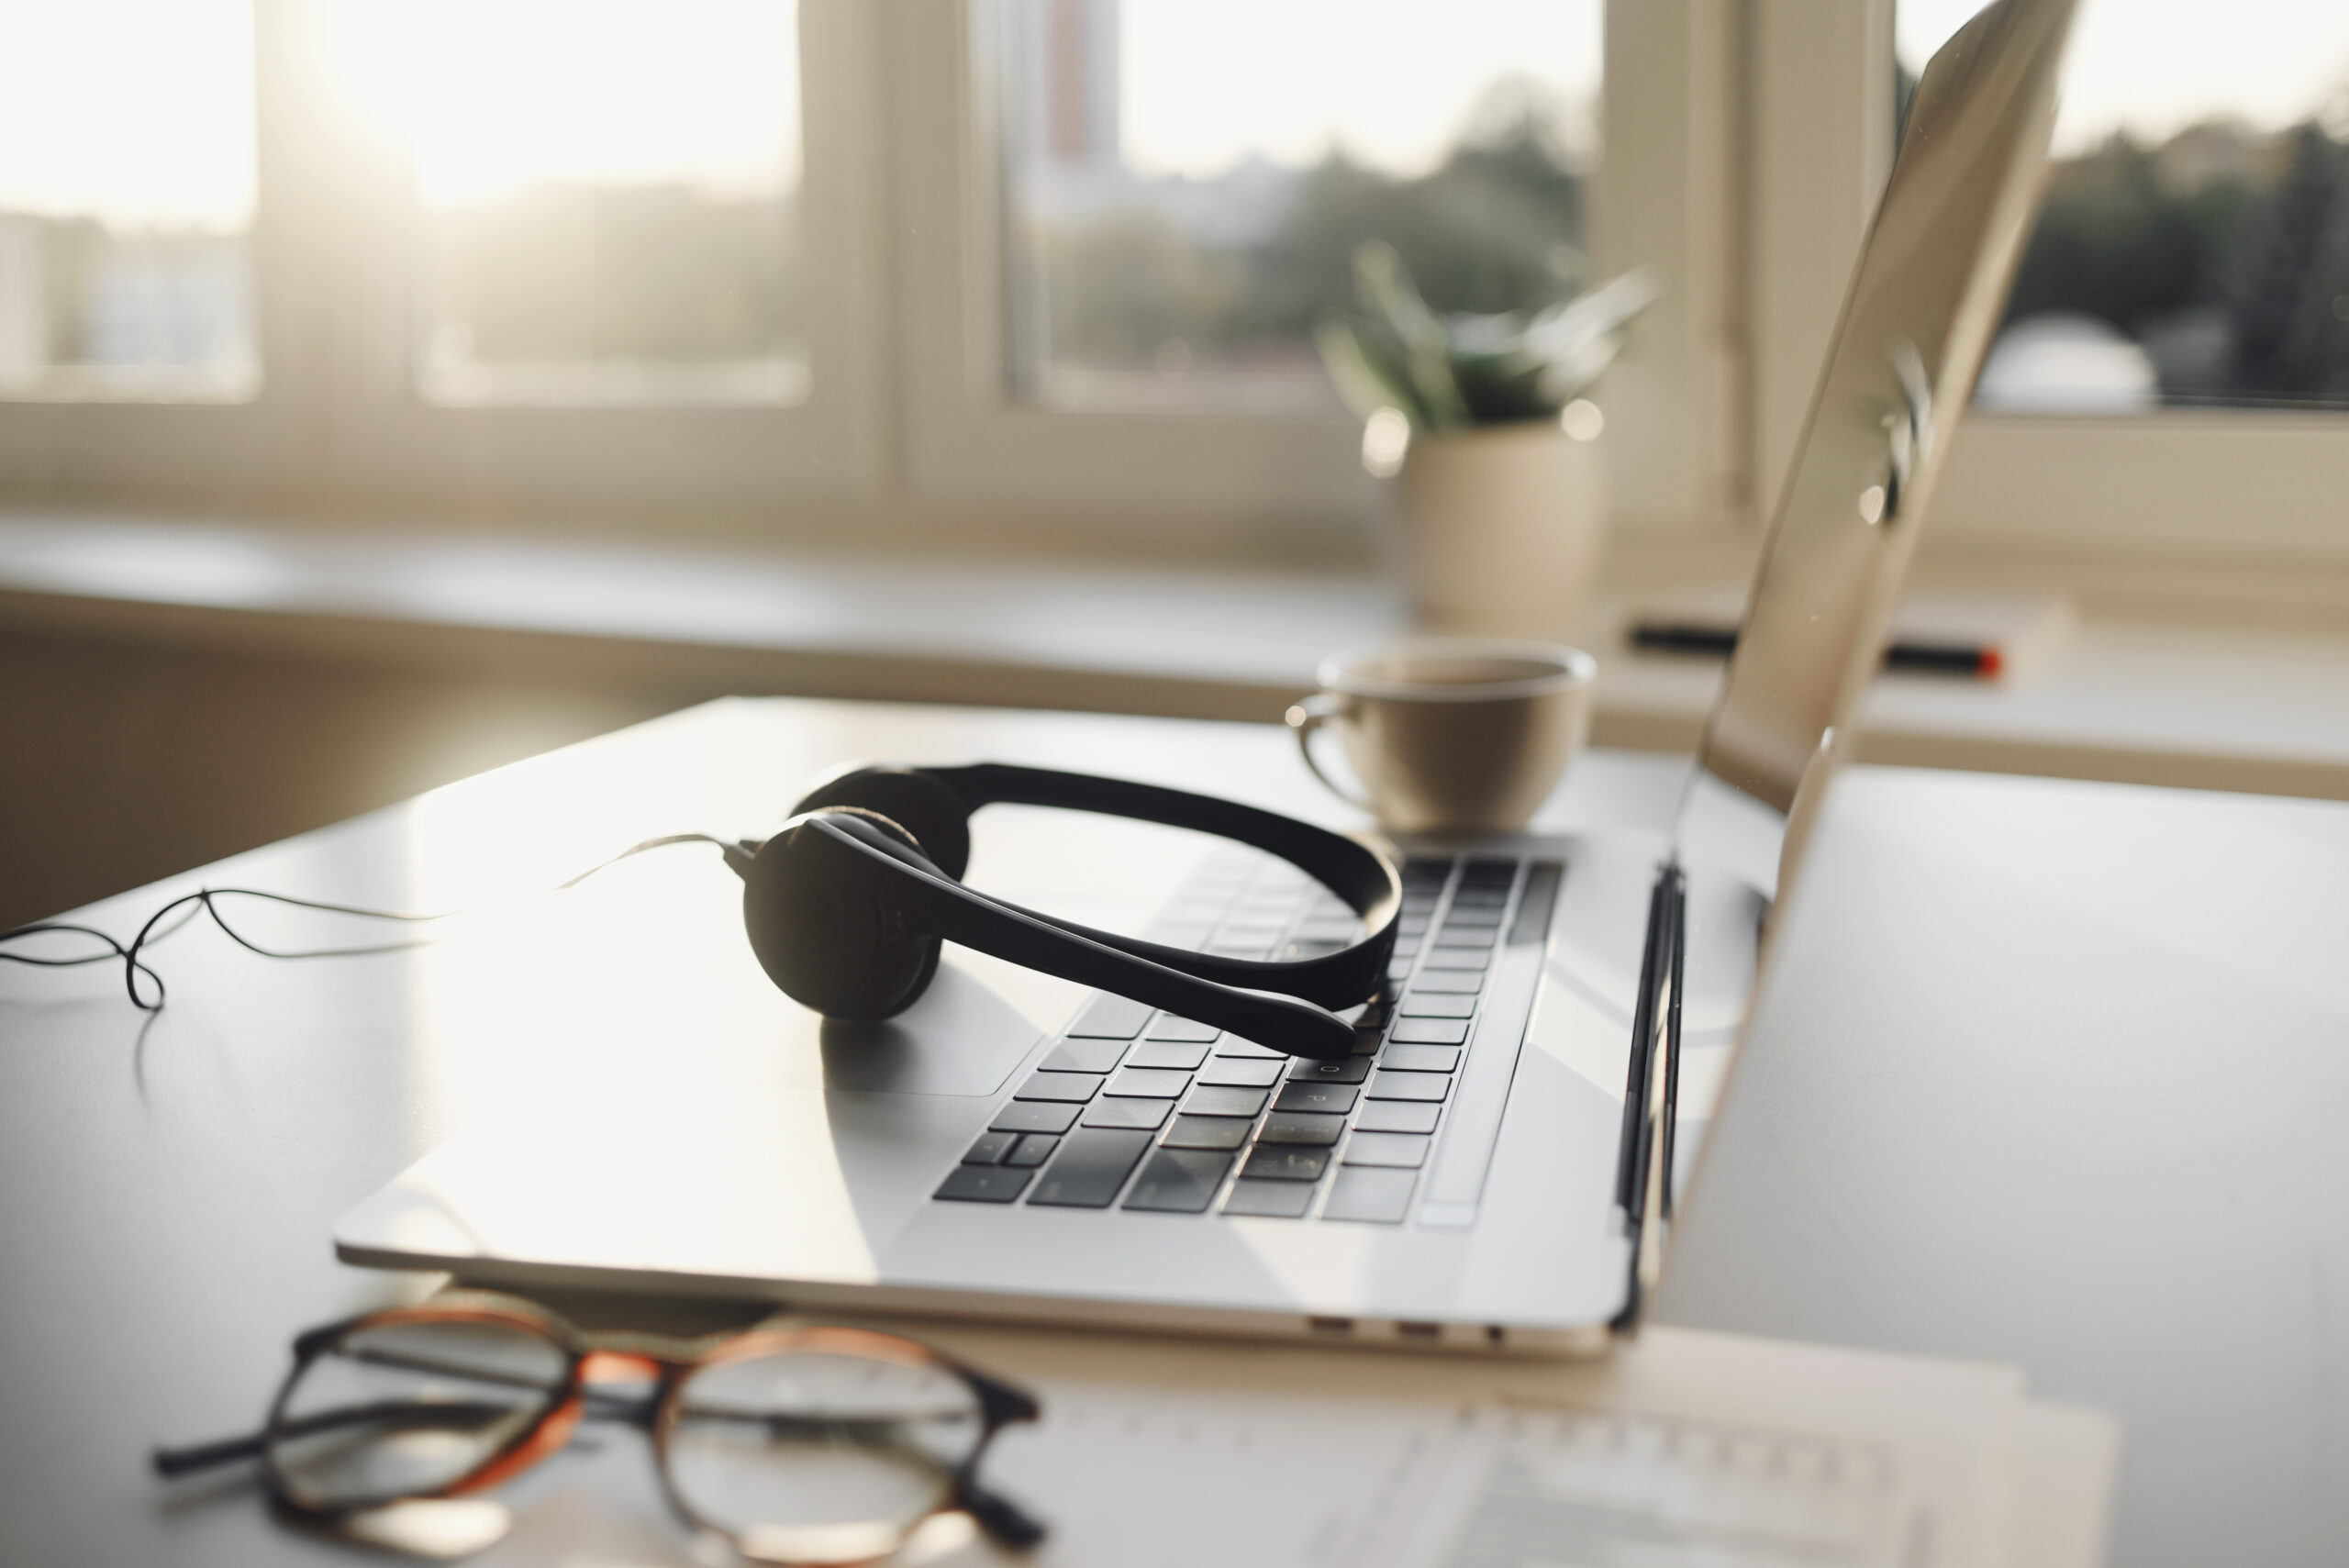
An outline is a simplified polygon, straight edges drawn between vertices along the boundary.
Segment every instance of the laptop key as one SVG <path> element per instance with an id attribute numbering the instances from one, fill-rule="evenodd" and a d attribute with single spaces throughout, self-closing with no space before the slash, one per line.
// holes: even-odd
<path id="1" fill-rule="evenodd" d="M 1363 1052 L 1346 1060 L 1330 1061 L 1298 1060 L 1290 1068 L 1286 1075 L 1293 1082 L 1326 1082 L 1344 1084 L 1360 1084 L 1366 1076 L 1370 1066 L 1369 1052 Z"/>
<path id="2" fill-rule="evenodd" d="M 1228 1151 L 1236 1150 L 1245 1142 L 1252 1123 L 1243 1119 L 1179 1115 L 1162 1140 L 1162 1147 Z"/>
<path id="3" fill-rule="evenodd" d="M 1343 1154 L 1343 1163 L 1349 1166 L 1368 1166 L 1417 1169 L 1423 1163 L 1431 1140 L 1409 1134 L 1357 1130 L 1349 1140 Z"/>
<path id="4" fill-rule="evenodd" d="M 1070 1134 L 1029 1197 L 1030 1206 L 1102 1207 L 1109 1206 L 1151 1140 L 1146 1131 L 1086 1129 Z"/>
<path id="5" fill-rule="evenodd" d="M 1407 1018 L 1398 1020 L 1388 1039 L 1396 1044 L 1428 1044 L 1455 1046 L 1464 1044 L 1468 1035 L 1469 1022 L 1464 1019 Z"/>
<path id="6" fill-rule="evenodd" d="M 1146 1005 L 1119 995 L 1101 994 L 1065 1032 L 1071 1037 L 1129 1040 L 1135 1038 L 1154 1011 Z"/>
<path id="7" fill-rule="evenodd" d="M 1002 1163 L 1019 1140 L 1019 1134 L 990 1130 L 978 1138 L 963 1157 L 963 1164 L 991 1165 Z"/>
<path id="8" fill-rule="evenodd" d="M 1233 1154 L 1193 1150 L 1162 1148 L 1152 1153 L 1122 1206 L 1124 1209 L 1198 1214 L 1208 1207 L 1233 1161 Z"/>
<path id="9" fill-rule="evenodd" d="M 1455 1070 L 1462 1053 L 1459 1048 L 1429 1044 L 1399 1043 L 1389 1045 L 1380 1062 L 1382 1067 L 1408 1072 L 1450 1073 Z"/>
<path id="10" fill-rule="evenodd" d="M 934 1198 L 946 1201 L 1008 1204 L 1015 1200 L 1032 1179 L 1033 1172 L 999 1166 L 965 1164 L 957 1167 L 933 1193 Z"/>
<path id="11" fill-rule="evenodd" d="M 1234 1058 L 1286 1062 L 1290 1059 L 1286 1053 L 1250 1042 L 1228 1034 L 1215 1043 L 1214 1049 L 1217 1058 Z"/>
<path id="12" fill-rule="evenodd" d="M 1041 1166 L 1047 1161 L 1060 1140 L 1056 1136 L 1041 1133 L 1031 1133 L 1023 1136 L 1003 1162 L 1008 1166 L 1030 1169 Z"/>
<path id="13" fill-rule="evenodd" d="M 1197 1074 L 1196 1083 L 1201 1085 L 1226 1086 L 1246 1088 L 1267 1088 L 1279 1080 L 1283 1070 L 1278 1060 L 1249 1060 L 1217 1057 Z"/>
<path id="14" fill-rule="evenodd" d="M 1430 971 L 1412 981 L 1408 995 L 1460 995 L 1474 997 L 1482 990 L 1483 982 L 1482 972 Z"/>
<path id="15" fill-rule="evenodd" d="M 1449 1092 L 1451 1079 L 1447 1074 L 1381 1069 L 1372 1076 L 1366 1093 L 1371 1099 L 1417 1101 L 1442 1101 Z"/>
<path id="16" fill-rule="evenodd" d="M 1028 1101 L 1055 1101 L 1080 1105 L 1091 1099 L 1103 1083 L 1101 1075 L 1041 1071 L 1035 1073 L 1015 1092 L 1014 1099 Z"/>
<path id="17" fill-rule="evenodd" d="M 1061 1041 L 1039 1066 L 1042 1071 L 1105 1074 L 1115 1068 L 1128 1049 L 1127 1042 L 1120 1040 L 1072 1039 Z"/>
<path id="18" fill-rule="evenodd" d="M 1330 1164 L 1330 1151 L 1325 1149 L 1286 1147 L 1258 1147 L 1251 1151 L 1241 1172 L 1243 1179 L 1266 1179 L 1309 1182 L 1319 1180 Z"/>
<path id="19" fill-rule="evenodd" d="M 993 1130 L 1013 1132 L 1040 1132 L 1056 1134 L 1064 1132 L 1074 1123 L 1083 1106 L 1075 1104 L 1052 1102 L 1014 1102 L 1002 1106 L 989 1125 Z"/>
<path id="20" fill-rule="evenodd" d="M 1344 1166 L 1338 1172 L 1323 1211 L 1324 1219 L 1377 1223 L 1398 1223 L 1404 1218 L 1418 1173 L 1414 1171 L 1363 1166 Z"/>
<path id="21" fill-rule="evenodd" d="M 1442 1109 L 1440 1104 L 1379 1100 L 1365 1101 L 1355 1121 L 1357 1132 L 1430 1134 L 1436 1129 Z"/>
<path id="22" fill-rule="evenodd" d="M 1190 1079 L 1188 1072 L 1133 1067 L 1120 1070 L 1109 1082 L 1106 1093 L 1118 1095 L 1170 1099 L 1179 1097 L 1189 1085 Z"/>
<path id="23" fill-rule="evenodd" d="M 1406 1018 L 1466 1018 L 1473 1015 L 1476 1003 L 1475 996 L 1431 992 L 1423 985 L 1414 987 L 1403 998 L 1397 1009 L 1400 1016 Z"/>
<path id="24" fill-rule="evenodd" d="M 1283 1086 L 1275 1103 L 1276 1112 L 1324 1112 L 1341 1115 L 1352 1110 L 1360 1090 L 1350 1084 L 1292 1081 Z"/>
<path id="25" fill-rule="evenodd" d="M 1343 1129 L 1345 1118 L 1341 1115 L 1308 1112 L 1285 1112 L 1276 1110 L 1267 1117 L 1256 1138 L 1259 1144 L 1289 1144 L 1327 1147 L 1334 1144 Z"/>
<path id="26" fill-rule="evenodd" d="M 1267 1095 L 1264 1089 L 1219 1086 L 1206 1086 L 1194 1090 L 1181 1108 L 1187 1115 L 1252 1119 L 1262 1111 Z"/>
<path id="27" fill-rule="evenodd" d="M 1120 1129 L 1154 1130 L 1164 1122 L 1172 1106 L 1169 1100 L 1104 1095 L 1086 1107 L 1083 1118 L 1083 1127 L 1094 1129 Z"/>
<path id="28" fill-rule="evenodd" d="M 1310 1183 L 1242 1179 L 1236 1181 L 1220 1211 L 1227 1216 L 1302 1218 L 1311 1205 L 1316 1188 Z"/>
<path id="29" fill-rule="evenodd" d="M 1186 1072 L 1197 1069 L 1208 1056 L 1208 1045 L 1151 1040 L 1146 1040 L 1132 1047 L 1125 1059 L 1125 1065 L 1135 1068 L 1176 1070 Z"/>
<path id="30" fill-rule="evenodd" d="M 1427 957 L 1425 967 L 1428 972 L 1469 972 L 1480 973 L 1489 965 L 1490 952 L 1483 949 L 1475 950 L 1437 948 Z"/>
<path id="31" fill-rule="evenodd" d="M 1221 1031 L 1213 1027 L 1169 1015 L 1161 1015 L 1157 1021 L 1150 1027 L 1147 1038 L 1157 1040 L 1171 1040 L 1206 1044 L 1215 1042 Z"/>

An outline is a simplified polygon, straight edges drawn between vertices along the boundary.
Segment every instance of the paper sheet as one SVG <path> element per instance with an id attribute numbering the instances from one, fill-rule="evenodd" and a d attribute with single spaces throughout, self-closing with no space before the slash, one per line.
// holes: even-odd
<path id="1" fill-rule="evenodd" d="M 2100 1560 L 2118 1432 L 2100 1414 L 2030 1403 L 2015 1369 L 1653 1329 L 1607 1361 L 1564 1363 L 930 1326 L 922 1336 L 1039 1392 L 1045 1421 L 1008 1432 L 987 1462 L 987 1479 L 1050 1523 L 1052 1539 L 1025 1559 L 995 1551 L 961 1519 L 941 1520 L 902 1556 L 907 1568 L 2090 1568 Z M 538 1470 L 513 1492 L 520 1528 L 481 1560 L 502 1568 L 686 1568 L 702 1558 L 660 1503 L 640 1440 L 615 1431 Z"/>

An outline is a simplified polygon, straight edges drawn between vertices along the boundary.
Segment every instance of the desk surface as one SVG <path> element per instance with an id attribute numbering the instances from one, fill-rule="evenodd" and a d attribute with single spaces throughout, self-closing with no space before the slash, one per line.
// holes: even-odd
<path id="1" fill-rule="evenodd" d="M 2349 1556 L 2349 806 L 1993 777 L 1862 768 L 1848 775 L 1823 824 L 1736 1089 L 1684 1220 L 1658 1317 L 1691 1326 L 2022 1363 L 2038 1393 L 2110 1408 L 2126 1423 L 2113 1560 L 2128 1564 L 2314 1563 Z M 193 929 L 161 951 L 175 1005 L 151 1023 L 126 1006 L 113 973 L 0 972 L 0 1562 L 259 1564 L 328 1557 L 334 1551 L 275 1528 L 238 1485 L 165 1497 L 142 1467 L 150 1443 L 214 1435 L 256 1417 L 295 1329 L 415 1287 L 334 1263 L 326 1239 L 332 1218 L 468 1121 L 567 1067 L 563 1041 L 519 1039 L 492 1059 L 435 1060 L 412 1043 L 421 967 L 405 958 L 269 965 Z M 685 827 L 755 831 L 809 773 L 848 757 L 1016 759 L 1152 776 L 1341 820 L 1288 759 L 1280 732 L 1248 726 L 775 701 L 714 705 L 426 795 L 417 802 L 207 868 L 203 880 L 412 906 L 548 885 L 630 839 Z M 1669 761 L 1599 752 L 1580 762 L 1543 827 L 1662 822 L 1680 773 Z M 175 884 L 87 911 L 99 925 L 126 929 Z"/>

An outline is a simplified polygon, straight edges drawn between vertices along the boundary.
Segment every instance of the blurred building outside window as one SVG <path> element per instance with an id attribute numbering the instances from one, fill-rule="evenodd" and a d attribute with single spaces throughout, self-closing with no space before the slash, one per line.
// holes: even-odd
<path id="1" fill-rule="evenodd" d="M 1491 312 L 1538 308 L 1586 284 L 1585 189 L 1598 158 L 1601 0 L 1009 0 L 997 7 L 1007 378 L 1013 397 L 1047 409 L 1340 413 L 1311 346 L 1315 317 L 1350 299 L 1352 255 L 1368 239 L 1393 243 L 1436 308 Z"/>
<path id="2" fill-rule="evenodd" d="M 252 18 L 248 0 L 76 0 L 69 6 L 0 0 L 0 399 L 242 401 L 260 386 L 252 240 L 256 183 Z"/>
<path id="3" fill-rule="evenodd" d="M 410 344 L 417 392 L 429 402 L 455 405 L 796 405 L 807 396 L 797 5 L 785 0 L 344 0 L 336 17 L 334 61 L 353 107 L 408 172 L 413 219 Z"/>
<path id="4" fill-rule="evenodd" d="M 2234 0 L 2226 6 L 2086 0 L 2071 48 L 2055 142 L 2058 163 L 1975 397 L 1976 407 L 1997 413 L 2120 415 L 2192 407 L 2349 408 L 2349 7 L 2335 0 Z M 1897 0 L 1896 38 L 1901 106 L 1931 52 L 1979 8 L 1980 0 Z"/>

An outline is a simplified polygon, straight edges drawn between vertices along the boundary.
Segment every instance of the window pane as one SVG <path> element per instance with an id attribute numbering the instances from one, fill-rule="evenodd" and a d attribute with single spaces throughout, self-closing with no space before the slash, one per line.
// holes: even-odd
<path id="1" fill-rule="evenodd" d="M 1008 373 L 1014 395 L 1054 406 L 1332 410 L 1339 406 L 1316 361 L 1310 328 L 1319 312 L 1351 302 L 1353 252 L 1367 239 L 1391 241 L 1437 308 L 1497 312 L 1548 305 L 1582 284 L 1583 184 L 1597 161 L 1601 0 L 1002 0 L 996 8 L 1006 220 Z"/>
<path id="2" fill-rule="evenodd" d="M 2073 40 L 2047 202 L 2021 268 L 2005 325 L 1987 359 L 1975 401 L 1987 410 L 2043 413 L 2130 413 L 2186 405 L 2349 407 L 2349 6 L 2337 0 L 2229 0 L 2228 5 L 2147 5 L 2144 0 L 2086 0 Z M 1932 50 L 1978 7 L 1978 0 L 1900 0 L 1896 30 L 1904 90 Z"/>
<path id="3" fill-rule="evenodd" d="M 260 381 L 253 324 L 250 241 L 254 193 L 252 36 L 247 0 L 0 0 L 0 397 L 239 400 L 251 395 Z"/>
<path id="4" fill-rule="evenodd" d="M 429 400 L 456 404 L 789 403 L 804 399 L 810 377 L 802 334 L 801 158 L 796 6 L 788 0 L 358 0 L 342 14 L 336 57 L 362 112 L 406 150 L 417 213 L 414 347 L 418 389 Z"/>

